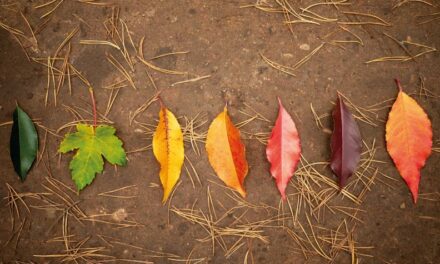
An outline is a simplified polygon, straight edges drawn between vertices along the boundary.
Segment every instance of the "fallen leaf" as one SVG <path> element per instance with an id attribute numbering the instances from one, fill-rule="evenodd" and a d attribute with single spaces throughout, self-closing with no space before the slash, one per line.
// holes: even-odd
<path id="1" fill-rule="evenodd" d="M 386 135 L 387 149 L 397 168 L 400 174 L 405 181 L 412 194 L 414 203 L 417 202 L 421 168 L 425 165 L 426 160 L 430 156 L 432 147 L 432 130 L 431 123 L 427 115 L 417 102 L 402 91 L 402 87 L 397 79 L 396 81 L 399 91 L 397 98 L 391 109 L 386 126 Z"/>
<path id="2" fill-rule="evenodd" d="M 13 114 L 13 123 L 11 132 L 10 143 L 10 156 L 14 166 L 15 170 L 21 179 L 23 181 L 24 181 L 36 157 L 38 149 L 38 136 L 34 124 L 27 114 L 19 107 L 17 106 Z"/>
<path id="3" fill-rule="evenodd" d="M 153 137 L 153 151 L 157 161 L 161 164 L 160 177 L 164 192 L 163 195 L 163 203 L 166 202 L 173 189 L 180 177 L 181 170 L 184 160 L 184 149 L 183 136 L 180 125 L 173 113 L 163 106 L 161 108 L 159 115 L 159 122 Z"/>
<path id="4" fill-rule="evenodd" d="M 362 140 L 358 126 L 352 115 L 340 96 L 338 96 L 337 103 L 332 114 L 334 126 L 333 132 L 331 138 L 331 148 L 332 154 L 330 166 L 333 172 L 339 179 L 339 185 L 342 189 L 346 184 L 348 179 L 355 171 L 360 158 L 362 146 Z"/>
<path id="5" fill-rule="evenodd" d="M 122 146 L 122 141 L 115 135 L 115 128 L 105 125 L 101 125 L 94 128 L 93 126 L 84 124 L 76 124 L 77 132 L 66 134 L 59 148 L 59 152 L 66 153 L 77 149 L 76 153 L 72 159 L 69 166 L 74 181 L 78 190 L 82 190 L 86 186 L 94 180 L 96 173 L 102 173 L 104 162 L 102 156 L 113 165 L 117 165 L 124 166 L 126 163 L 126 154 Z"/>
<path id="6" fill-rule="evenodd" d="M 280 99 L 278 97 L 279 107 L 278 116 L 274 127 L 269 138 L 266 150 L 267 158 L 271 164 L 271 170 L 270 168 L 271 175 L 275 178 L 278 189 L 284 201 L 286 198 L 285 191 L 288 183 L 295 171 L 301 155 L 301 147 L 299 135 L 294 122 L 292 118 L 283 106 Z"/>
<path id="7" fill-rule="evenodd" d="M 248 164 L 245 155 L 245 148 L 243 143 L 241 142 L 239 130 L 235 127 L 229 117 L 226 106 L 223 112 L 216 117 L 211 124 L 207 133 L 206 146 L 209 161 L 214 170 L 221 180 L 228 186 L 236 190 L 245 198 L 246 195 L 243 184 L 248 171 Z"/>

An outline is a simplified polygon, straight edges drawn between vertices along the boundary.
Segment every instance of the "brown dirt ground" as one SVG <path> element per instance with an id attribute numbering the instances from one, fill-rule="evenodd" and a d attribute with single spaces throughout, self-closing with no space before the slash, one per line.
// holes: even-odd
<path id="1" fill-rule="evenodd" d="M 440 7 L 411 2 L 393 9 L 393 1 L 352 1 L 351 6 L 321 6 L 315 10 L 323 15 L 345 21 L 354 18 L 341 12 L 350 11 L 374 14 L 389 22 L 393 26 L 346 26 L 363 40 L 363 46 L 356 43 L 327 44 L 333 40 L 354 40 L 353 36 L 339 29 L 337 23 L 325 23 L 321 25 L 297 24 L 290 33 L 282 14 L 265 12 L 252 8 L 239 8 L 254 1 L 204 1 L 200 0 L 164 1 L 108 1 L 120 6 L 120 18 L 125 21 L 136 45 L 145 36 L 143 48 L 146 59 L 166 52 L 189 51 L 188 54 L 163 57 L 152 62 L 163 68 L 187 71 L 193 75 L 183 76 L 165 74 L 149 69 L 166 105 L 178 116 L 192 118 L 199 114 L 207 121 L 198 131 L 206 131 L 208 124 L 228 101 L 232 120 L 236 123 L 248 119 L 241 111 L 250 112 L 247 104 L 272 121 L 277 115 L 277 96 L 281 97 L 287 109 L 295 119 L 301 136 L 304 157 L 310 162 L 329 161 L 329 134 L 332 124 L 329 115 L 322 118 L 324 129 L 317 128 L 310 107 L 312 103 L 318 114 L 330 114 L 338 90 L 359 106 L 366 107 L 397 96 L 393 78 L 398 77 L 408 92 L 422 105 L 432 120 L 435 147 L 439 148 L 440 109 L 439 98 L 417 96 L 423 79 L 426 88 L 439 95 L 440 53 L 433 52 L 405 62 L 364 63 L 374 58 L 386 56 L 405 55 L 405 51 L 384 34 L 434 47 L 440 48 L 440 19 L 419 26 L 417 16 L 439 12 Z M 421 198 L 415 206 L 408 191 L 384 149 L 384 123 L 389 107 L 378 110 L 377 128 L 358 120 L 364 141 L 370 146 L 374 138 L 378 148 L 375 159 L 386 162 L 372 164 L 390 179 L 380 175 L 373 179 L 368 191 L 359 207 L 339 193 L 329 203 L 365 210 L 357 214 L 358 220 L 323 206 L 318 218 L 312 217 L 308 207 L 299 210 L 299 225 L 291 220 L 277 221 L 257 228 L 267 239 L 266 243 L 257 238 L 217 237 L 213 251 L 211 239 L 205 229 L 178 216 L 161 203 L 162 192 L 158 176 L 159 168 L 150 150 L 128 154 L 128 166 L 116 170 L 108 164 L 91 185 L 77 195 L 62 188 L 88 217 L 98 214 L 114 214 L 95 218 L 119 224 L 134 220 L 141 225 L 125 228 L 95 221 L 78 221 L 71 215 L 64 219 L 62 201 L 59 210 L 37 209 L 43 204 L 40 200 L 27 196 L 24 200 L 30 208 L 30 214 L 19 201 L 20 217 L 15 215 L 13 224 L 6 198 L 1 201 L 0 260 L 4 263 L 57 263 L 64 258 L 49 255 L 66 254 L 64 241 L 53 239 L 62 236 L 62 219 L 67 220 L 68 247 L 74 249 L 79 241 L 89 238 L 79 251 L 86 252 L 86 248 L 102 247 L 98 253 L 108 255 L 78 258 L 78 262 L 124 262 L 147 261 L 158 263 L 243 263 L 440 263 L 439 152 L 433 152 L 424 169 L 420 187 Z M 72 154 L 57 156 L 57 149 L 61 138 L 48 134 L 44 144 L 45 130 L 38 127 L 41 146 L 45 145 L 44 160 L 34 167 L 23 184 L 14 172 L 9 156 L 10 125 L 3 123 L 10 121 L 16 102 L 43 125 L 54 130 L 75 119 L 63 105 L 90 109 L 87 88 L 76 78 L 72 80 L 72 96 L 68 92 L 67 82 L 60 90 L 56 107 L 52 95 L 46 108 L 44 103 L 48 67 L 28 61 L 22 49 L 10 33 L 0 28 L 0 140 L 0 195 L 7 197 L 6 182 L 19 193 L 49 192 L 43 185 L 50 186 L 45 178 L 49 174 L 73 189 L 68 167 Z M 112 8 L 65 0 L 50 16 L 50 22 L 37 34 L 38 50 L 24 43 L 30 57 L 48 58 L 75 27 L 80 29 L 72 38 L 70 62 L 94 85 L 99 112 L 105 112 L 110 90 L 101 88 L 124 78 L 105 58 L 110 53 L 128 69 L 120 53 L 112 47 L 101 45 L 83 45 L 78 42 L 85 39 L 107 40 L 103 21 L 112 14 Z M 250 169 L 245 184 L 248 194 L 245 200 L 251 204 L 267 206 L 241 207 L 230 211 L 218 225 L 228 227 L 266 219 L 277 215 L 280 197 L 270 176 L 263 143 L 247 136 L 245 142 Z M 218 218 L 238 203 L 231 199 L 232 192 L 225 189 L 208 164 L 203 144 L 198 145 L 202 153 L 198 157 L 186 142 L 186 153 L 200 175 L 201 183 L 193 187 L 187 173 L 183 170 L 180 184 L 169 207 L 199 209 L 208 214 L 207 192 L 209 188 Z M 138 90 L 128 87 L 121 88 L 108 117 L 113 123 L 128 152 L 151 144 L 151 137 L 140 124 L 129 125 L 129 114 L 156 93 L 145 72 L 146 67 L 135 58 L 135 51 L 127 47 L 135 62 L 134 71 L 129 71 Z M 34 29 L 43 21 L 40 16 L 55 6 L 37 9 L 33 7 L 45 1 L 0 1 L 0 22 L 19 29 L 30 35 L 17 10 L 21 9 Z M 332 260 L 325 259 L 311 252 L 303 254 L 290 233 L 303 234 L 298 226 L 303 225 L 313 241 L 306 215 L 311 219 L 318 242 L 302 242 L 311 251 L 319 245 Z M 291 66 L 323 42 L 327 43 L 305 64 L 295 71 L 296 78 L 272 68 L 261 59 L 259 52 L 281 64 Z M 337 241 L 346 251 L 331 247 L 323 241 L 330 229 L 335 231 L 345 219 L 351 239 Z M 255 120 L 241 128 L 244 133 L 269 132 L 271 123 Z M 155 103 L 135 119 L 142 123 L 155 124 L 159 106 Z M 125 193 L 136 197 L 126 199 L 98 196 L 103 192 L 135 184 Z M 288 188 L 293 209 L 298 201 L 294 186 L 299 183 L 296 176 Z M 210 74 L 208 79 L 171 86 L 174 82 Z M 317 1 L 292 1 L 297 10 Z M 240 246 L 228 258 L 222 246 L 222 238 L 228 250 L 233 246 Z M 334 179 L 327 167 L 317 166 L 329 179 Z M 347 249 L 352 240 L 356 240 L 355 251 Z M 374 175 L 370 171 L 364 175 L 366 182 Z M 421 50 L 413 47 L 409 51 L 415 55 Z M 64 129 L 58 133 L 62 136 L 70 130 Z M 288 206 L 284 204 L 284 211 L 290 216 Z M 347 235 L 344 224 L 339 231 Z M 309 45 L 310 50 L 306 51 L 303 44 Z M 82 112 L 87 120 L 92 117 Z"/>

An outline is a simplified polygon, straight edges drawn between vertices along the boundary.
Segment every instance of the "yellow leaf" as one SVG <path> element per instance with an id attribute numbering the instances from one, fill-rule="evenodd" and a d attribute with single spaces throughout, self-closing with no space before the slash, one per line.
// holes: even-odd
<path id="1" fill-rule="evenodd" d="M 173 113 L 163 106 L 162 105 L 159 115 L 160 117 L 159 122 L 153 137 L 153 149 L 154 155 L 161 166 L 160 175 L 160 179 L 164 190 L 163 199 L 163 203 L 166 202 L 173 189 L 180 177 L 181 170 L 184 160 L 184 151 L 183 136 L 180 125 Z"/>
<path id="2" fill-rule="evenodd" d="M 240 132 L 232 123 L 228 115 L 226 107 L 225 107 L 223 112 L 218 115 L 213 121 L 210 126 L 207 134 L 206 147 L 210 164 L 221 180 L 228 186 L 235 189 L 245 198 L 246 195 L 243 184 L 248 171 L 248 164 L 245 155 L 245 148 L 240 139 Z"/>

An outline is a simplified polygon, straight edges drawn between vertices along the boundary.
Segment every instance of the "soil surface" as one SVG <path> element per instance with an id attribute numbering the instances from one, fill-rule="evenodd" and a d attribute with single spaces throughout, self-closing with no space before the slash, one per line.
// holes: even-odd
<path id="1" fill-rule="evenodd" d="M 272 12 L 281 8 L 274 0 L 258 1 L 261 9 L 253 7 L 255 1 L 224 0 L 220 1 L 185 0 L 177 1 L 56 1 L 40 8 L 46 1 L 4 1 L 0 3 L 0 162 L 0 193 L 2 198 L 0 209 L 0 263 L 56 263 L 63 261 L 82 263 L 390 263 L 400 264 L 440 263 L 440 138 L 438 132 L 440 128 L 440 53 L 432 48 L 440 48 L 439 6 L 437 1 L 411 1 L 395 7 L 396 1 L 347 1 L 341 5 L 326 4 L 300 10 L 319 1 L 289 1 L 293 9 L 304 16 L 322 15 L 320 23 L 284 23 L 285 19 L 296 20 L 292 13 Z M 399 78 L 404 88 L 425 110 L 432 121 L 434 150 L 422 171 L 419 202 L 415 204 L 385 149 L 384 126 L 390 106 L 398 93 L 393 78 Z M 70 176 L 69 163 L 75 153 L 59 155 L 57 149 L 64 135 L 75 130 L 72 122 L 81 118 L 91 125 L 92 118 L 88 88 L 73 69 L 77 69 L 94 88 L 100 121 L 111 122 L 124 144 L 128 159 L 127 166 L 116 168 L 106 162 L 103 173 L 98 174 L 92 184 L 77 194 Z M 226 102 L 234 124 L 246 121 L 240 128 L 250 169 L 245 181 L 247 196 L 244 200 L 225 187 L 209 165 L 203 142 L 209 124 L 223 108 Z M 157 122 L 160 105 L 155 101 L 131 121 L 134 112 L 156 94 L 158 89 L 166 106 L 177 116 L 182 127 L 190 128 L 193 119 L 196 142 L 185 141 L 186 159 L 179 184 L 169 202 L 163 205 L 158 165 L 151 149 L 152 132 Z M 335 179 L 326 163 L 330 158 L 331 113 L 338 91 L 345 96 L 360 128 L 364 143 L 363 166 L 350 180 L 345 193 L 339 193 Z M 265 156 L 265 141 L 278 112 L 277 95 L 295 121 L 301 137 L 303 161 L 287 189 L 289 201 L 282 203 Z M 40 142 L 38 159 L 23 183 L 14 171 L 9 153 L 12 114 L 17 103 L 36 121 Z M 175 71 L 171 74 L 158 71 L 142 63 L 139 58 L 140 42 L 145 60 L 159 68 Z M 377 58 L 394 56 L 408 60 L 365 63 Z M 262 56 L 285 67 L 284 72 L 269 65 Z M 20 11 L 35 32 L 35 41 Z M 322 127 L 315 120 L 311 106 L 320 118 Z M 109 101 L 117 92 L 111 109 L 107 112 Z M 354 15 L 349 12 L 374 15 L 382 20 L 370 16 Z M 64 58 L 67 62 L 69 71 L 63 70 Z M 66 80 L 58 85 L 62 71 Z M 67 74 L 71 74 L 71 94 Z M 48 60 L 54 69 L 48 71 Z M 132 79 L 132 86 L 123 74 Z M 185 139 L 192 138 L 186 130 Z"/>

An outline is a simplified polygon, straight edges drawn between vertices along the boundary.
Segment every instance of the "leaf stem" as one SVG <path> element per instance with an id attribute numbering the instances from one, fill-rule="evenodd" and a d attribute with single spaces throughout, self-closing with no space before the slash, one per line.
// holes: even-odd
<path id="1" fill-rule="evenodd" d="M 159 93 L 157 96 L 157 98 L 160 104 L 161 108 L 165 108 L 164 102 L 163 101 Z"/>
<path id="2" fill-rule="evenodd" d="M 402 92 L 402 87 L 400 82 L 396 77 L 394 80 L 400 92 L 401 90 Z"/>
<path id="3" fill-rule="evenodd" d="M 97 116 L 96 103 L 94 95 L 93 88 L 91 87 L 89 87 L 89 91 L 92 103 L 93 113 L 93 122 L 94 120 L 93 128 L 95 131 L 95 129 L 97 125 Z"/>

